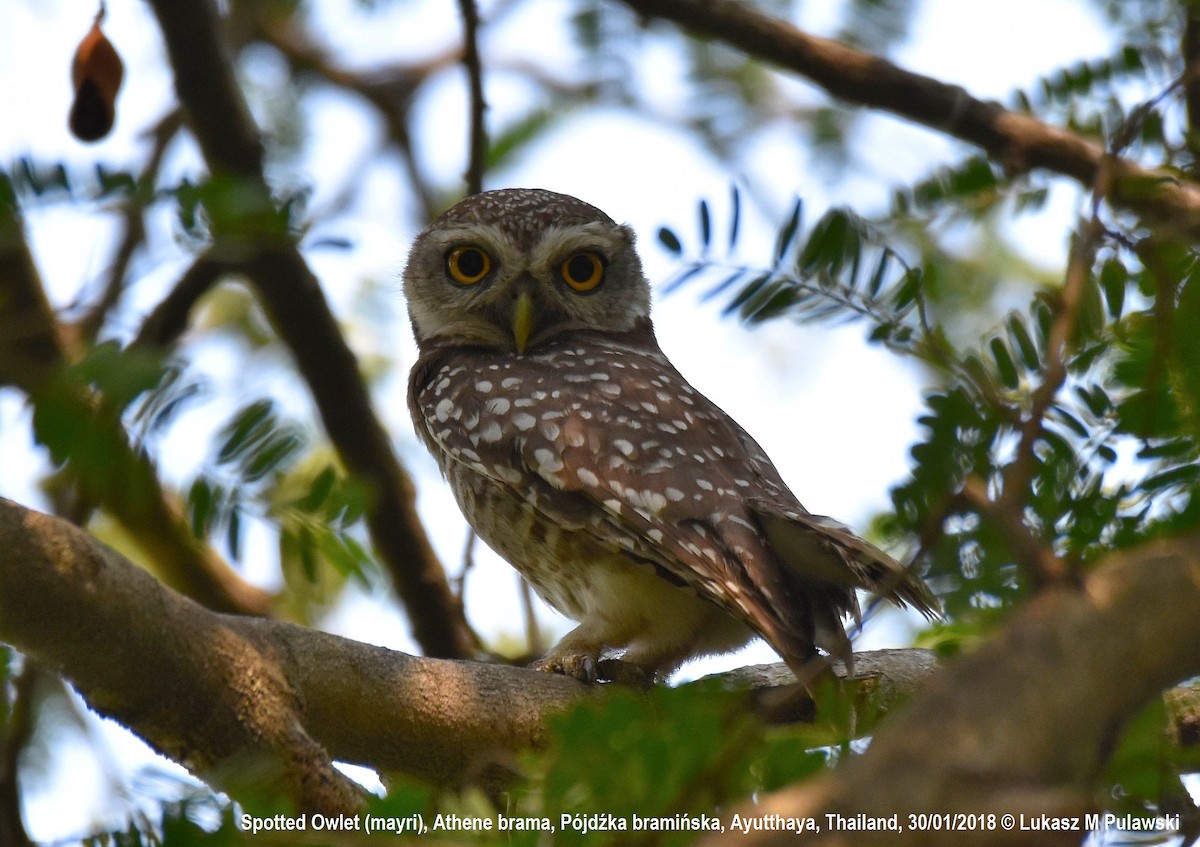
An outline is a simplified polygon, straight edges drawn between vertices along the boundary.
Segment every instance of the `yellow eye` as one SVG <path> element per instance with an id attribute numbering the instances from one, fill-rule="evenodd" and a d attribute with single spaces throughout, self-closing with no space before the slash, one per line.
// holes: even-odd
<path id="1" fill-rule="evenodd" d="M 476 284 L 486 277 L 492 268 L 492 260 L 488 255 L 477 247 L 469 246 L 461 246 L 453 249 L 446 256 L 447 271 L 454 282 L 464 286 L 470 286 Z"/>
<path id="2" fill-rule="evenodd" d="M 566 259 L 560 266 L 560 272 L 563 279 L 571 288 L 578 292 L 585 293 L 593 291 L 603 282 L 605 271 L 605 261 L 597 252 L 585 251 L 573 255 Z"/>

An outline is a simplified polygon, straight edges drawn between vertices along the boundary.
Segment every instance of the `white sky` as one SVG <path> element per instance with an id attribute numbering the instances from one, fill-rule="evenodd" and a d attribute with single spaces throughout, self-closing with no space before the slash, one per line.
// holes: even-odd
<path id="1" fill-rule="evenodd" d="M 750 331 L 719 317 L 717 304 L 697 305 L 699 286 L 656 300 L 655 316 L 663 348 L 688 379 L 741 422 L 759 440 L 807 508 L 861 527 L 888 503 L 888 489 L 905 475 L 922 385 L 914 371 L 884 350 L 865 345 L 861 326 L 833 330 L 777 323 Z M 0 114 L 19 117 L 0 123 L 0 156 L 6 160 L 33 150 L 41 162 L 67 161 L 85 169 L 98 160 L 113 168 L 137 164 L 146 144 L 137 134 L 163 113 L 172 96 L 157 32 L 144 2 L 110 2 L 106 31 L 127 61 L 116 132 L 106 142 L 85 148 L 66 133 L 70 55 L 94 15 L 94 0 L 0 0 Z M 569 119 L 503 173 L 490 174 L 487 187 L 530 184 L 577 195 L 637 229 L 649 278 L 661 283 L 674 267 L 656 243 L 655 232 L 663 224 L 694 240 L 696 202 L 708 197 L 718 222 L 725 220 L 729 175 L 680 135 L 617 112 L 600 110 Z M 925 0 L 911 38 L 894 57 L 904 66 L 962 85 L 974 95 L 1006 100 L 1009 92 L 1072 60 L 1108 55 L 1114 46 L 1088 3 L 1077 0 Z M 360 352 L 395 353 L 401 365 L 376 399 L 380 413 L 393 431 L 402 458 L 417 474 L 422 511 L 443 561 L 458 569 L 466 529 L 433 464 L 412 438 L 402 380 L 415 354 L 400 300 L 399 279 L 414 221 L 396 214 L 412 207 L 392 161 L 375 161 L 366 172 L 362 198 L 332 232 L 353 237 L 356 249 L 348 253 L 314 252 L 309 257 L 338 313 L 348 315 L 363 279 L 387 279 L 395 290 L 395 320 L 382 331 L 361 330 L 350 339 Z M 831 185 L 822 169 L 795 156 L 795 130 L 781 126 L 761 134 L 745 152 L 740 168 L 766 189 L 775 214 L 783 215 L 796 195 L 804 196 L 810 223 L 831 203 L 868 210 L 885 202 L 891 190 L 961 156 L 962 150 L 939 136 L 883 116 L 860 124 L 855 174 Z M 352 0 L 321 2 L 320 31 L 334 33 L 357 65 L 432 53 L 459 37 L 454 5 L 443 0 L 382 4 L 379 16 L 367 17 Z M 79 281 L 99 279 L 112 237 L 111 222 L 94 210 L 52 205 L 28 210 L 29 237 L 57 306 L 77 298 Z M 374 119 L 340 97 L 322 96 L 322 121 L 313 128 L 299 182 L 316 173 L 325 188 L 366 160 L 380 131 Z M 426 168 L 448 185 L 464 170 L 465 106 L 461 75 L 455 72 L 418 104 L 425 132 L 417 141 Z M 469 618 L 486 635 L 521 631 L 514 572 L 479 545 L 467 596 Z M 0 494 L 35 506 L 41 502 L 32 484 L 43 466 L 29 443 L 27 414 L 19 397 L 0 392 Z M 521 56 L 534 45 L 543 59 L 566 35 L 549 24 L 564 4 L 542 0 L 486 36 L 483 59 Z M 382 598 L 351 598 L 327 622 L 329 630 L 400 649 L 413 649 L 405 623 Z M 1057 189 L 1045 215 L 1017 223 L 1019 239 L 1031 258 L 1053 268 L 1061 264 L 1078 193 Z M 163 445 L 166 473 L 182 481 L 202 456 L 194 452 L 230 409 L 199 411 Z M 32 834 L 42 840 L 78 835 L 98 808 L 67 813 L 53 792 L 28 798 Z M 644 71 L 647 91 L 668 110 L 683 84 L 676 56 L 665 46 L 652 50 Z M 498 75 L 487 80 L 492 121 L 502 122 L 527 107 L 527 89 Z M 208 343 L 203 364 L 218 386 L 237 386 L 245 378 L 235 351 Z M 180 257 L 168 258 L 130 297 L 141 312 L 157 302 L 180 268 Z M 741 257 L 749 263 L 765 255 L 773 235 L 771 222 L 747 208 Z M 831 32 L 833 3 L 805 3 L 798 21 L 816 32 Z M 903 643 L 910 633 L 903 625 L 881 627 L 858 642 L 859 649 Z M 116 734 L 110 736 L 124 771 L 145 762 Z M 274 70 L 268 57 L 253 65 L 253 80 L 269 89 Z M 195 151 L 177 156 L 168 169 L 173 174 L 196 167 Z M 773 660 L 762 645 L 724 664 Z M 547 611 L 543 619 L 559 633 L 569 624 Z M 277 376 L 280 393 L 296 392 L 294 379 Z M 73 759 L 59 764 L 77 773 L 88 766 Z M 805 83 L 796 83 L 802 96 L 820 103 Z M 425 24 L 408 24 L 419 6 Z M 986 20 L 987 40 L 972 32 Z M 243 388 L 243 402 L 262 388 Z"/>

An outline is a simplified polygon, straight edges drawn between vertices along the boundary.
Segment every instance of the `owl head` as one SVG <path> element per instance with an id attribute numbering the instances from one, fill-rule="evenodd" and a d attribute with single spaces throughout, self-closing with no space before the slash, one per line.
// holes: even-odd
<path id="1" fill-rule="evenodd" d="M 585 330 L 625 333 L 649 321 L 650 296 L 630 227 L 617 224 L 602 211 L 571 196 L 540 189 L 505 189 L 481 193 L 463 200 L 439 216 L 414 241 L 404 273 L 404 288 L 415 336 L 422 347 L 439 342 L 474 345 L 520 354 L 534 351 L 569 333 Z"/>

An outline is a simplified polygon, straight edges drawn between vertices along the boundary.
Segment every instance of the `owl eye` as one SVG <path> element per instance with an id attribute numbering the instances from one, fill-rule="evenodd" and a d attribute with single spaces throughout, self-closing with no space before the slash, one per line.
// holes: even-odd
<path id="1" fill-rule="evenodd" d="M 481 281 L 492 269 L 492 261 L 488 254 L 473 246 L 461 246 L 453 249 L 446 256 L 447 271 L 454 282 L 464 286 L 474 285 Z"/>
<path id="2" fill-rule="evenodd" d="M 560 266 L 560 272 L 563 279 L 571 288 L 578 292 L 585 293 L 595 290 L 603 282 L 605 271 L 605 261 L 597 252 L 585 251 L 573 255 L 566 259 Z"/>

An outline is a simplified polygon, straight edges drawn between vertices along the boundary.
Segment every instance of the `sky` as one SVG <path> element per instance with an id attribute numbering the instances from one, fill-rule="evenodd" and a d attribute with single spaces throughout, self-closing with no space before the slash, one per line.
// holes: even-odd
<path id="1" fill-rule="evenodd" d="M 888 505 L 888 489 L 905 475 L 923 389 L 920 374 L 885 350 L 865 344 L 862 327 L 821 328 L 778 322 L 748 331 L 686 289 L 667 296 L 656 290 L 654 314 L 662 347 L 686 378 L 734 417 L 760 442 L 805 506 L 860 528 Z M 433 463 L 414 439 L 404 400 L 404 378 L 416 354 L 404 317 L 398 277 L 414 230 L 413 204 L 392 161 L 371 155 L 381 129 L 371 116 L 346 99 L 326 94 L 314 99 L 320 116 L 293 175 L 298 182 L 320 173 L 320 187 L 360 168 L 364 191 L 331 233 L 353 238 L 353 251 L 310 251 L 308 256 L 339 316 L 353 313 L 366 280 L 380 280 L 391 315 L 351 335 L 357 352 L 396 356 L 398 372 L 380 387 L 375 400 L 402 459 L 416 474 L 421 509 L 440 557 L 456 571 L 467 531 Z M 132 167 L 146 148 L 139 133 L 162 114 L 173 97 L 159 38 L 145 2 L 110 2 L 106 31 L 125 59 L 127 72 L 115 134 L 96 146 L 83 146 L 66 133 L 70 55 L 95 14 L 92 0 L 0 0 L 0 113 L 20 118 L 0 122 L 0 155 L 5 161 L 33 150 L 40 160 Z M 648 277 L 660 287 L 677 266 L 656 244 L 655 231 L 665 224 L 686 237 L 695 233 L 696 203 L 707 197 L 719 223 L 728 217 L 729 173 L 680 134 L 612 110 L 597 110 L 568 119 L 503 172 L 489 175 L 487 187 L 538 186 L 577 195 L 636 229 Z M 892 56 L 898 64 L 963 86 L 976 96 L 1007 100 L 1011 91 L 1072 60 L 1108 55 L 1115 46 L 1089 3 L 1071 0 L 924 0 L 910 37 Z M 797 195 L 805 197 L 810 221 L 831 204 L 882 208 L 895 185 L 910 183 L 935 165 L 960 159 L 963 149 L 937 135 L 885 116 L 863 121 L 854 143 L 862 164 L 835 182 L 818 163 L 795 157 L 794 130 L 784 125 L 760 134 L 741 156 L 742 171 L 765 188 L 771 215 L 748 209 L 740 255 L 747 261 L 766 254 L 774 229 Z M 353 0 L 319 2 L 318 27 L 338 43 L 345 60 L 364 67 L 382 59 L 430 55 L 459 37 L 454 5 L 441 0 L 385 4 L 370 18 Z M 99 278 L 114 230 L 105 210 L 48 204 L 28 210 L 28 235 L 56 306 L 66 309 L 79 295 L 79 281 Z M 448 185 L 464 171 L 466 106 L 461 74 L 447 74 L 417 105 L 424 130 L 416 141 L 424 167 Z M 557 0 L 537 0 L 484 36 L 483 60 L 520 56 L 535 43 L 543 59 L 571 62 Z M 520 632 L 521 620 L 514 572 L 479 545 L 467 592 L 468 616 L 485 635 Z M 41 501 L 31 482 L 44 465 L 28 440 L 27 409 L 12 392 L 0 392 L 0 494 L 37 507 Z M 1080 203 L 1078 190 L 1056 187 L 1044 214 L 1016 222 L 1014 234 L 1031 260 L 1053 270 L 1064 263 L 1066 237 Z M 404 621 L 383 597 L 351 596 L 324 623 L 330 631 L 398 649 L 414 649 Z M 231 409 L 199 410 L 162 444 L 164 472 L 181 483 L 197 465 L 196 443 L 205 443 Z M 32 833 L 41 840 L 78 834 L 95 807 L 66 815 L 57 792 L 81 790 L 73 779 L 27 799 Z M 114 754 L 99 766 L 73 745 L 62 748 L 58 771 L 79 773 L 112 767 L 129 774 L 148 760 L 124 734 L 107 725 L 98 731 Z M 126 334 L 163 294 L 187 259 L 183 253 L 145 257 L 143 266 L 155 268 L 128 297 Z M 648 94 L 669 110 L 684 81 L 679 61 L 663 40 L 640 67 Z M 245 377 L 236 349 L 214 342 L 204 348 L 202 366 L 215 385 L 235 392 Z M 489 117 L 498 124 L 527 106 L 528 90 L 507 77 L 488 78 Z M 836 3 L 796 3 L 798 24 L 818 34 L 833 32 Z M 903 645 L 912 628 L 897 618 L 864 634 L 856 649 Z M 763 644 L 687 672 L 775 659 Z M 268 91 L 280 69 L 264 54 L 247 67 L 248 80 Z M 172 156 L 164 178 L 198 168 L 197 152 L 185 145 Z M 295 379 L 273 373 L 270 391 L 303 405 Z M 545 627 L 561 635 L 571 624 L 543 608 Z M 823 99 L 798 81 L 794 90 L 815 104 Z M 963 36 L 985 19 L 990 37 Z M 316 191 L 315 206 L 332 199 Z"/>

